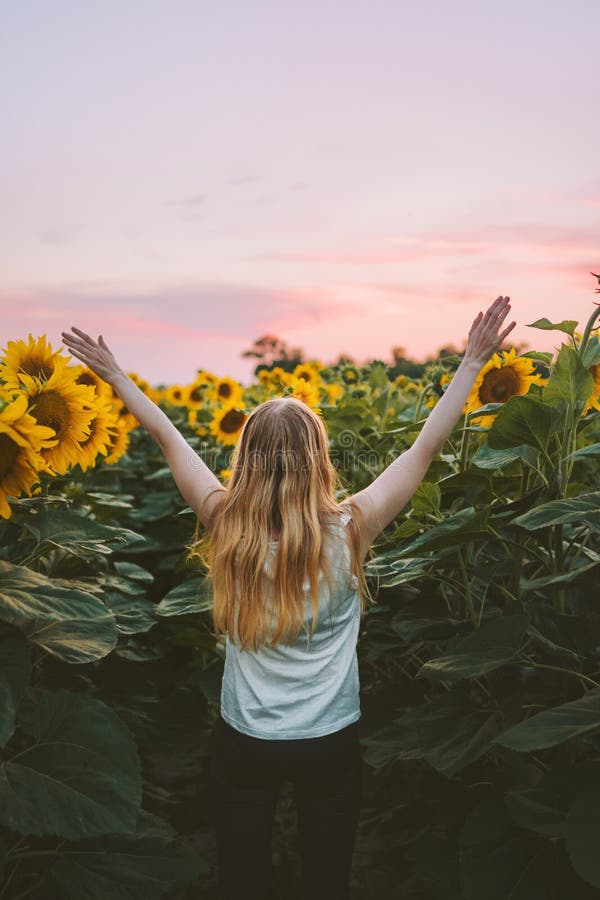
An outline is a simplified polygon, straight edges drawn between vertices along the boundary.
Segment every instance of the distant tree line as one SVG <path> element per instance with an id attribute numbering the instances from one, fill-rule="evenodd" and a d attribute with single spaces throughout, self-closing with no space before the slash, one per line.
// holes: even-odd
<path id="1" fill-rule="evenodd" d="M 298 364 L 308 362 L 303 350 L 297 347 L 289 348 L 284 340 L 272 334 L 267 334 L 255 340 L 252 346 L 240 355 L 245 358 L 253 357 L 257 359 L 257 364 L 254 370 L 254 376 L 258 377 L 259 371 L 279 367 L 288 372 L 292 372 Z M 391 359 L 388 364 L 387 375 L 392 380 L 401 374 L 413 379 L 421 377 L 429 364 L 451 357 L 463 356 L 466 346 L 466 340 L 464 346 L 459 348 L 452 344 L 441 346 L 435 354 L 420 362 L 407 356 L 405 346 L 395 346 L 391 348 Z M 375 360 L 368 359 L 360 363 L 351 355 L 343 353 L 324 365 L 328 366 L 353 365 L 359 367 L 369 364 Z M 525 342 L 513 344 L 518 354 L 526 350 L 529 345 Z"/>

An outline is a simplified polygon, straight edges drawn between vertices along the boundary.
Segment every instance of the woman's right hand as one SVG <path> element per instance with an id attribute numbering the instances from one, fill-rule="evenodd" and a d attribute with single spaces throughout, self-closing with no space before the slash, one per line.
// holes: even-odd
<path id="1" fill-rule="evenodd" d="M 100 378 L 112 385 L 115 380 L 122 372 L 116 359 L 104 341 L 103 336 L 99 336 L 98 342 L 94 341 L 89 335 L 72 325 L 71 330 L 76 333 L 72 335 L 66 332 L 61 332 L 63 342 L 67 347 L 72 355 L 78 358 L 97 374 Z"/>
<path id="2" fill-rule="evenodd" d="M 489 307 L 485 315 L 481 311 L 473 322 L 469 333 L 467 347 L 464 356 L 465 360 L 472 361 L 482 367 L 499 348 L 507 335 L 517 325 L 515 320 L 498 335 L 498 330 L 510 308 L 510 297 L 499 296 Z"/>

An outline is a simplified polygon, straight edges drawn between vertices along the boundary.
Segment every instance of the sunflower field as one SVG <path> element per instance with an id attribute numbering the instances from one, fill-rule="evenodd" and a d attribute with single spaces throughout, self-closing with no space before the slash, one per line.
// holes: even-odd
<path id="1" fill-rule="evenodd" d="M 480 371 L 459 421 L 405 511 L 376 539 L 365 569 L 378 600 L 363 619 L 358 647 L 361 690 L 364 796 L 353 866 L 351 896 L 414 900 L 587 900 L 600 896 L 600 348 L 595 307 L 587 322 L 537 320 L 531 327 L 557 332 L 556 352 L 497 352 Z M 190 550 L 196 517 L 180 496 L 160 450 L 107 383 L 32 334 L 6 342 L 0 358 L 0 900 L 150 900 L 217 896 L 208 804 L 209 738 L 218 710 L 224 651 L 213 635 L 206 573 Z M 127 373 L 165 412 L 225 485 L 228 479 L 230 454 L 253 406 L 272 396 L 298 396 L 324 417 L 340 482 L 339 499 L 364 487 L 412 442 L 453 377 L 459 358 L 449 357 L 427 367 L 420 380 L 390 379 L 385 362 L 327 367 L 315 359 L 290 371 L 263 368 L 251 386 L 201 369 L 190 383 L 153 388 L 137 373 Z M 292 795 L 284 788 L 277 807 L 273 847 L 281 898 L 295 898 L 299 871 Z"/>

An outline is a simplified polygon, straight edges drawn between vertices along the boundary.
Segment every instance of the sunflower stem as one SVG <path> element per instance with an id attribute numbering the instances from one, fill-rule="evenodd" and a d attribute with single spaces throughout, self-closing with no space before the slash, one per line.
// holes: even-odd
<path id="1" fill-rule="evenodd" d="M 464 417 L 463 429 L 461 437 L 459 465 L 459 472 L 465 471 L 467 461 L 470 432 L 467 427 L 468 425 L 468 413 L 466 413 Z"/>
<path id="2" fill-rule="evenodd" d="M 594 323 L 596 319 L 600 314 L 600 307 L 592 312 L 587 322 L 582 339 L 579 348 L 579 352 L 582 356 L 587 346 L 591 332 L 593 328 Z"/>

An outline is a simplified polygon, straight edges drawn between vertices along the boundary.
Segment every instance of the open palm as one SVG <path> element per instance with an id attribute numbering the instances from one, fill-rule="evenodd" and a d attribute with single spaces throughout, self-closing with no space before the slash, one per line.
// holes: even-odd
<path id="1" fill-rule="evenodd" d="M 465 353 L 465 358 L 472 359 L 483 365 L 499 348 L 507 335 L 516 325 L 515 320 L 500 333 L 497 332 L 510 309 L 510 297 L 499 296 L 489 307 L 484 315 L 481 311 L 473 322 L 469 333 L 467 347 Z"/>
<path id="2" fill-rule="evenodd" d="M 72 330 L 77 334 L 73 335 L 61 331 L 64 343 L 72 354 L 86 364 L 101 378 L 109 383 L 113 381 L 116 375 L 122 371 L 114 356 L 104 341 L 103 336 L 99 335 L 98 342 L 94 341 L 89 335 L 72 325 Z"/>

